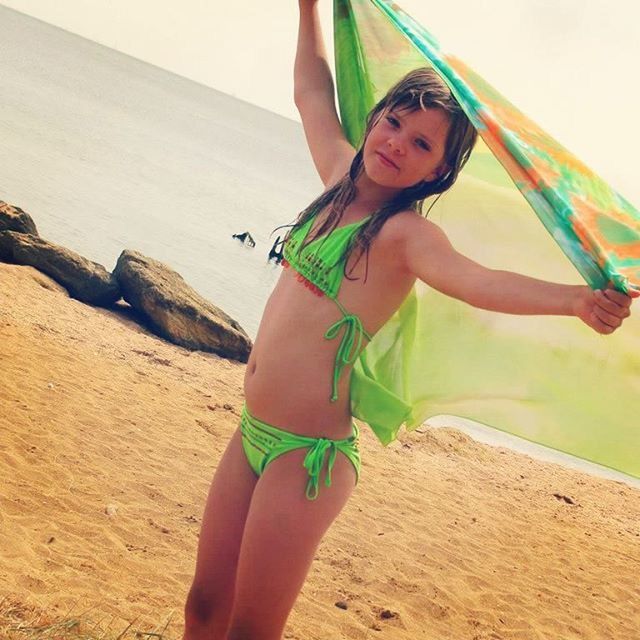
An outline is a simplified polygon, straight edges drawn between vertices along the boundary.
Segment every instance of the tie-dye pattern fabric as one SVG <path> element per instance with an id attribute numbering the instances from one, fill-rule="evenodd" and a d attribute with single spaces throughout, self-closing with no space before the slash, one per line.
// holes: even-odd
<path id="1" fill-rule="evenodd" d="M 394 3 L 380 0 L 334 0 L 337 86 L 344 130 L 354 146 L 361 140 L 366 114 L 387 89 L 412 68 L 432 65 L 450 86 L 482 137 L 457 184 L 433 208 L 429 216 L 444 228 L 457 249 L 491 268 L 507 269 L 558 282 L 580 283 L 578 273 L 595 289 L 611 284 L 630 294 L 640 293 L 640 215 L 636 209 L 460 60 L 444 51 L 432 36 Z M 469 418 L 640 477 L 640 429 L 635 426 L 640 412 L 640 322 L 632 316 L 614 336 L 600 336 L 573 318 L 508 316 L 472 308 L 419 284 L 398 312 L 365 349 L 352 378 L 353 414 L 369 423 L 384 444 L 394 439 L 402 423 L 413 429 L 432 415 L 449 414 Z"/>

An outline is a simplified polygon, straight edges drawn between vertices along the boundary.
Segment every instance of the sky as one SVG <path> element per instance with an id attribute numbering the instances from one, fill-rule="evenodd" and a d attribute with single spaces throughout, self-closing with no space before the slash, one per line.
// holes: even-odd
<path id="1" fill-rule="evenodd" d="M 635 0 L 463 0 L 438 3 L 427 0 L 400 0 L 399 4 L 438 38 L 445 49 L 459 56 L 503 94 L 640 208 L 640 184 L 636 169 L 636 150 L 640 150 L 640 85 L 637 68 L 640 62 L 640 4 Z M 294 105 L 292 72 L 297 30 L 297 0 L 237 2 L 229 0 L 55 0 L 0 0 L 2 4 L 285 116 L 299 120 Z M 319 0 L 329 49 L 331 45 L 331 1 Z"/>

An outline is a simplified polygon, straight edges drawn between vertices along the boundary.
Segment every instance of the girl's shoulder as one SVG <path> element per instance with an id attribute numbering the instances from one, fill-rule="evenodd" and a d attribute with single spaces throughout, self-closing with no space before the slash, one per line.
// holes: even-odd
<path id="1" fill-rule="evenodd" d="M 380 253 L 396 264 L 402 265 L 403 269 L 414 260 L 416 256 L 433 255 L 441 251 L 443 247 L 449 246 L 448 240 L 443 230 L 435 223 L 427 219 L 413 210 L 406 210 L 398 213 L 385 221 L 378 235 L 377 244 Z"/>
<path id="2" fill-rule="evenodd" d="M 408 209 L 397 213 L 384 222 L 381 231 L 389 240 L 403 240 L 418 233 L 422 234 L 432 232 L 441 231 L 437 225 L 424 217 L 414 210 Z"/>

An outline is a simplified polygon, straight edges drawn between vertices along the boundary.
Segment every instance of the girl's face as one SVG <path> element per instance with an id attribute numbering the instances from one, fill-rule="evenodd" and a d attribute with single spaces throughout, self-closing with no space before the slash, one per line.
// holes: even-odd
<path id="1" fill-rule="evenodd" d="M 445 145 L 449 127 L 449 118 L 443 110 L 436 108 L 431 109 L 411 111 L 401 109 L 384 112 L 371 130 L 364 145 L 363 159 L 366 175 L 374 182 L 381 186 L 394 189 L 404 189 L 423 181 L 431 181 L 437 178 L 446 168 L 444 164 Z"/>

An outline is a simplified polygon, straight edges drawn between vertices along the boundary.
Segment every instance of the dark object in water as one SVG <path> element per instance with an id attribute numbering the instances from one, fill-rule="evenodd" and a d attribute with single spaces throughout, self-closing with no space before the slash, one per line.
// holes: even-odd
<path id="1" fill-rule="evenodd" d="M 268 262 L 274 259 L 277 265 L 278 265 L 282 262 L 283 258 L 283 246 L 284 242 L 282 241 L 280 236 L 277 237 L 268 255 Z"/>
<path id="2" fill-rule="evenodd" d="M 250 247 L 255 247 L 255 242 L 253 238 L 249 232 L 245 231 L 244 233 L 237 234 L 233 234 L 232 237 L 240 240 L 243 244 L 247 244 Z"/>

